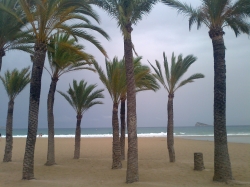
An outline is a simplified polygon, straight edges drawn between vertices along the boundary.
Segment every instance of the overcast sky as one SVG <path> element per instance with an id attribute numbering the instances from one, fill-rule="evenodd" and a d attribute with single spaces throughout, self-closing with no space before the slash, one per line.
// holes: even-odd
<path id="1" fill-rule="evenodd" d="M 163 65 L 163 51 L 170 60 L 173 51 L 177 56 L 181 53 L 185 56 L 192 54 L 198 58 L 196 62 L 190 67 L 184 78 L 196 73 L 203 73 L 206 78 L 197 80 L 193 83 L 185 85 L 176 91 L 174 99 L 174 126 L 194 126 L 196 122 L 200 122 L 208 124 L 213 124 L 213 78 L 214 74 L 213 65 L 213 57 L 212 42 L 208 35 L 208 29 L 204 26 L 198 31 L 194 25 L 191 31 L 189 31 L 187 18 L 177 14 L 176 10 L 170 8 L 162 4 L 157 4 L 149 15 L 133 27 L 132 38 L 135 48 L 138 54 L 143 57 L 142 63 L 149 65 L 148 61 L 154 64 L 156 59 Z M 226 48 L 227 88 L 227 125 L 250 125 L 250 76 L 249 72 L 250 68 L 250 38 L 243 34 L 236 38 L 232 30 L 224 29 L 225 33 L 224 37 Z M 161 127 L 167 125 L 167 103 L 168 95 L 167 91 L 162 88 L 158 92 L 148 91 L 142 92 L 137 94 L 137 123 L 138 127 Z M 96 33 L 91 32 L 101 43 L 106 50 L 110 59 L 117 55 L 120 60 L 123 56 L 123 39 L 115 20 L 111 18 L 101 9 L 95 8 L 101 19 L 100 27 L 104 29 L 110 36 L 112 40 L 108 41 Z M 105 97 L 103 105 L 96 105 L 89 109 L 83 116 L 82 123 L 82 127 L 111 127 L 112 103 L 111 99 L 107 91 L 104 92 Z M 68 127 L 74 128 L 76 123 L 76 113 L 61 95 L 56 92 L 54 106 L 55 128 Z M 29 92 L 29 86 L 27 86 L 23 92 L 17 96 L 15 103 L 13 124 L 14 128 L 27 128 L 28 122 Z M 57 90 L 66 92 L 74 79 L 79 80 L 84 79 L 90 84 L 98 84 L 98 88 L 104 88 L 97 74 L 85 70 L 64 74 L 59 80 L 57 86 Z M 8 51 L 3 59 L 1 75 L 8 69 L 12 70 L 16 68 L 20 69 L 32 65 L 28 54 L 16 51 Z M 47 112 L 46 106 L 48 93 L 51 79 L 48 73 L 44 70 L 42 81 L 42 85 L 39 114 L 39 128 L 47 128 Z M 6 92 L 0 82 L 0 126 L 5 126 L 6 122 L 8 99 Z M 86 51 L 94 56 L 98 62 L 104 67 L 105 59 L 103 55 L 92 45 L 84 40 L 80 42 L 86 47 Z M 198 0 L 186 0 L 196 7 L 201 2 Z M 45 65 L 48 66 L 47 60 Z"/>

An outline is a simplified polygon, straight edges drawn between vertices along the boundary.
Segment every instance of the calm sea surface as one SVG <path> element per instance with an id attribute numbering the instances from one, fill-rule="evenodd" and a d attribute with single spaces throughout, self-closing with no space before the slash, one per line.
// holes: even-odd
<path id="1" fill-rule="evenodd" d="M 181 137 L 190 139 L 205 140 L 213 140 L 213 126 L 201 127 L 194 127 L 196 126 L 189 127 L 175 127 L 174 130 L 175 137 Z M 246 143 L 250 143 L 250 126 L 227 126 L 228 141 Z M 138 137 L 166 137 L 167 135 L 166 131 L 166 127 L 138 127 L 137 134 L 138 132 Z M 81 137 L 112 137 L 112 128 L 82 128 L 81 133 Z M 55 137 L 74 137 L 75 132 L 75 128 L 55 128 Z M 27 129 L 13 129 L 13 137 L 27 137 Z M 39 128 L 37 134 L 42 133 L 44 137 L 48 137 L 48 128 Z M 3 138 L 5 136 L 5 129 L 0 129 Z"/>

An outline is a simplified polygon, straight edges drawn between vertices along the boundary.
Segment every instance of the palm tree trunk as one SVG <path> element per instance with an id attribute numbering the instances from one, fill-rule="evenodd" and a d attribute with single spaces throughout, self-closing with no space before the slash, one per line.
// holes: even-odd
<path id="1" fill-rule="evenodd" d="M 56 164 L 55 161 L 55 152 L 54 135 L 54 113 L 53 115 L 54 98 L 56 89 L 58 78 L 56 77 L 57 78 L 52 78 L 48 95 L 47 102 L 47 109 L 48 127 L 48 148 L 47 157 L 47 161 L 45 164 L 45 165 L 50 166 Z"/>
<path id="2" fill-rule="evenodd" d="M 118 105 L 117 103 L 113 103 L 112 121 L 113 134 L 113 138 L 112 155 L 112 161 L 113 159 L 112 165 L 112 169 L 118 169 L 122 168 L 121 157 L 121 150 L 119 138 L 119 129 L 118 112 Z"/>
<path id="3" fill-rule="evenodd" d="M 167 143 L 169 155 L 170 162 L 175 162 L 175 156 L 174 143 L 173 128 L 174 124 L 173 119 L 173 102 L 174 94 L 169 94 L 168 97 L 168 117 L 167 134 Z"/>
<path id="4" fill-rule="evenodd" d="M 28 132 L 26 141 L 26 145 L 23 163 L 23 168 L 22 179 L 29 180 L 34 178 L 34 155 L 36 139 L 38 122 L 39 103 L 40 99 L 41 85 L 41 81 L 46 53 L 46 44 L 42 43 L 36 43 L 34 48 L 35 50 L 34 58 L 31 77 L 30 88 L 29 110 L 28 125 Z"/>
<path id="5" fill-rule="evenodd" d="M 212 40 L 214 57 L 214 174 L 213 181 L 225 181 L 233 179 L 231 169 L 231 165 L 228 150 L 227 142 L 226 119 L 226 74 L 225 53 L 225 49 L 223 36 L 224 32 L 221 28 L 217 29 L 209 30 L 209 35 Z"/>
<path id="6" fill-rule="evenodd" d="M 138 165 L 138 152 L 137 131 L 136 106 L 136 98 L 135 85 L 134 74 L 133 59 L 131 35 L 132 30 L 131 23 L 130 23 L 126 25 L 127 33 L 128 37 L 124 37 L 124 48 L 125 64 L 126 70 L 127 92 L 127 119 L 128 141 L 128 153 L 127 164 L 126 183 L 131 183 L 135 182 L 139 180 Z"/>
<path id="7" fill-rule="evenodd" d="M 126 128 L 125 115 L 125 101 L 127 100 L 122 98 L 121 101 L 120 115 L 121 127 L 120 145 L 121 149 L 121 160 L 125 160 L 125 132 Z"/>
<path id="8" fill-rule="evenodd" d="M 3 56 L 5 56 L 5 52 L 3 48 L 1 49 L 0 50 L 0 71 L 1 73 L 2 61 Z"/>
<path id="9" fill-rule="evenodd" d="M 77 115 L 77 121 L 75 135 L 75 146 L 74 155 L 74 159 L 79 159 L 80 157 L 80 150 L 81 134 L 81 123 L 82 115 L 78 114 Z"/>
<path id="10" fill-rule="evenodd" d="M 12 132 L 13 126 L 13 116 L 14 104 L 14 100 L 11 99 L 8 104 L 8 109 L 6 125 L 6 139 L 5 152 L 3 160 L 3 162 L 11 162 L 12 160 L 12 156 L 13 140 Z"/>

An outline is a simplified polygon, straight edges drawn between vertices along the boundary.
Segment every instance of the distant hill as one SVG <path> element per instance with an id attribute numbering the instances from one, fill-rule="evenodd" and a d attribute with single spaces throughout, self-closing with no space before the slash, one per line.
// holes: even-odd
<path id="1" fill-rule="evenodd" d="M 194 125 L 197 127 L 211 126 L 213 125 L 210 125 L 203 123 L 198 122 Z"/>

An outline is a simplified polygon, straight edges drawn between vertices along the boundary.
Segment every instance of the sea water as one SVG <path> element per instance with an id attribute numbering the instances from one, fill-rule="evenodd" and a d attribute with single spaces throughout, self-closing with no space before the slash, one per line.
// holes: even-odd
<path id="1" fill-rule="evenodd" d="M 205 140 L 213 140 L 213 126 L 198 127 L 192 126 L 178 127 L 174 127 L 174 137 L 181 137 L 190 139 Z M 242 126 L 238 125 L 236 126 L 227 126 L 228 141 L 231 142 L 250 143 L 250 126 Z M 167 137 L 167 127 L 138 127 L 137 130 L 138 137 Z M 112 128 L 81 128 L 81 137 L 112 137 Z M 55 128 L 55 138 L 70 138 L 75 137 L 75 128 Z M 17 129 L 13 128 L 13 137 L 21 137 L 26 138 L 28 129 Z M 42 134 L 42 137 L 48 137 L 48 128 L 38 128 L 37 134 Z M 2 137 L 5 137 L 5 129 L 0 130 Z"/>

